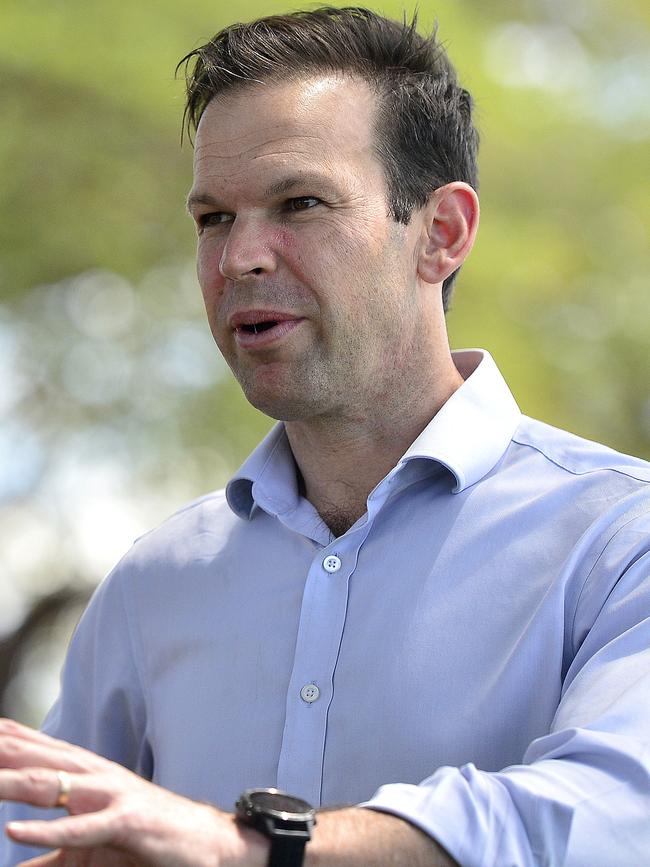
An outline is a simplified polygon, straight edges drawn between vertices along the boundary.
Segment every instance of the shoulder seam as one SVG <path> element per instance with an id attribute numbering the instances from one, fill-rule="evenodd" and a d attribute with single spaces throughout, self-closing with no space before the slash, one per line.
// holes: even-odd
<path id="1" fill-rule="evenodd" d="M 194 508 L 210 500 L 220 498 L 225 499 L 225 488 L 210 492 L 194 500 L 193 500 L 181 507 L 170 515 L 170 517 L 181 514 Z"/>
<path id="2" fill-rule="evenodd" d="M 208 501 L 219 498 L 225 500 L 225 489 L 219 489 L 219 490 L 211 492 L 187 503 L 175 511 L 169 514 L 153 527 L 147 530 L 133 540 L 133 545 L 135 545 L 144 539 L 158 531 L 162 527 L 177 517 L 182 515 Z"/>
<path id="3" fill-rule="evenodd" d="M 650 484 L 650 478 L 645 478 L 634 473 L 632 469 L 624 469 L 614 466 L 608 466 L 604 465 L 583 470 L 572 468 L 561 463 L 538 445 L 519 439 L 514 434 L 512 441 L 523 447 L 527 447 L 536 451 L 560 469 L 575 476 L 583 476 L 599 472 L 613 472 L 644 484 Z"/>

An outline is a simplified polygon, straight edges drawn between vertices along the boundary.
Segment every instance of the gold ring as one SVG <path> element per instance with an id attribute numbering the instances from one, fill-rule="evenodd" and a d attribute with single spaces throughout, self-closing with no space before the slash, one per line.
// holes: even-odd
<path id="1" fill-rule="evenodd" d="M 68 807 L 72 784 L 71 777 L 69 773 L 63 770 L 58 770 L 56 773 L 59 785 L 58 795 L 55 803 L 55 807 Z"/>

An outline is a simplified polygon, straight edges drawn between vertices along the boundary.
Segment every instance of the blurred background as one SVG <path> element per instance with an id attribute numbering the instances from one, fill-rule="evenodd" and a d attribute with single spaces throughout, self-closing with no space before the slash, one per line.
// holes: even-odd
<path id="1" fill-rule="evenodd" d="M 193 267 L 194 232 L 183 207 L 191 176 L 191 146 L 179 147 L 184 83 L 173 78 L 177 60 L 230 22 L 301 7 L 300 3 L 157 0 L 2 0 L 0 15 L 0 713 L 37 725 L 56 694 L 58 672 L 68 637 L 91 590 L 138 536 L 191 498 L 222 485 L 267 429 L 270 421 L 246 405 L 214 347 L 206 324 Z M 478 245 L 460 277 L 449 322 L 453 346 L 485 346 L 497 358 L 524 412 L 650 459 L 650 321 L 647 298 L 650 261 L 650 5 L 644 0 L 420 0 L 420 23 L 427 30 L 438 19 L 440 37 L 476 100 L 482 140 L 482 225 Z M 412 3 L 372 6 L 396 18 L 412 11 Z"/>

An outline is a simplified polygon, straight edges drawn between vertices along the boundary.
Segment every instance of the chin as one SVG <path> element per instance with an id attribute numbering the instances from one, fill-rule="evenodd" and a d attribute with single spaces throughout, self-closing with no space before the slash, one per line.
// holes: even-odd
<path id="1" fill-rule="evenodd" d="M 312 395 L 314 390 L 306 384 L 304 388 L 299 388 L 294 375 L 289 383 L 286 376 L 269 376 L 270 371 L 266 371 L 267 376 L 260 376 L 258 371 L 255 377 L 237 377 L 241 388 L 248 402 L 258 410 L 271 418 L 281 421 L 297 421 L 313 416 L 316 409 Z"/>
<path id="2" fill-rule="evenodd" d="M 313 415 L 313 408 L 311 408 L 304 403 L 288 397 L 280 397 L 274 398 L 268 395 L 262 396 L 244 394 L 251 405 L 264 414 L 269 417 L 279 421 L 287 422 L 303 420 Z"/>

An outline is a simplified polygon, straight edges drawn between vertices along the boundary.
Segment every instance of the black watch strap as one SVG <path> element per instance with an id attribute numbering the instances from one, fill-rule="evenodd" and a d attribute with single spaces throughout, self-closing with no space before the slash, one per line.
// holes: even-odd
<path id="1" fill-rule="evenodd" d="M 268 867 L 299 867 L 303 864 L 306 844 L 311 838 L 312 829 L 316 822 L 315 810 L 308 802 L 298 797 L 292 796 L 275 788 L 258 788 L 245 790 L 235 804 L 235 817 L 237 821 L 260 832 L 269 839 L 270 845 Z"/>
<path id="2" fill-rule="evenodd" d="M 299 867 L 303 862 L 305 846 L 308 840 L 288 837 L 284 838 L 280 837 L 276 837 L 271 840 L 270 857 L 269 855 L 268 867 Z"/>

